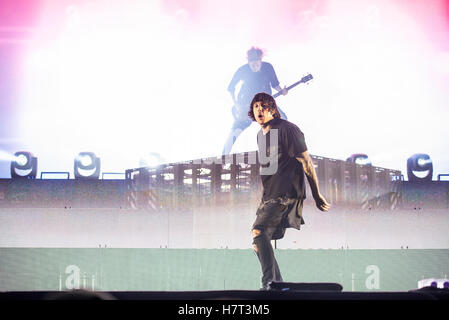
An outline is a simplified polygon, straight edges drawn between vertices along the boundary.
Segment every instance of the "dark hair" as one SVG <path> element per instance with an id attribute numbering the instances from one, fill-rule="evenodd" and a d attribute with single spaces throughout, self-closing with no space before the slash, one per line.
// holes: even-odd
<path id="1" fill-rule="evenodd" d="M 261 102 L 263 107 L 269 110 L 272 114 L 274 118 L 281 118 L 275 99 L 270 95 L 266 93 L 262 92 L 261 93 L 257 93 L 252 100 L 249 107 L 248 116 L 253 120 L 251 121 L 256 121 L 253 111 L 253 107 L 255 103 L 260 102 Z"/>
<path id="2" fill-rule="evenodd" d="M 263 55 L 263 51 L 259 48 L 255 47 L 251 47 L 247 52 L 247 57 L 248 61 L 252 61 L 262 59 Z"/>

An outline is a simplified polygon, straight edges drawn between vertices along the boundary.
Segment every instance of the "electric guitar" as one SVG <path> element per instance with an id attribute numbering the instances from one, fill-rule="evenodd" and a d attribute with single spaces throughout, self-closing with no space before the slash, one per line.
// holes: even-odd
<path id="1" fill-rule="evenodd" d="M 243 110 L 238 109 L 235 105 L 232 108 L 232 113 L 235 121 L 242 120 L 244 120 L 248 118 L 248 107 L 247 107 Z M 298 81 L 287 87 L 286 90 L 288 91 L 293 88 L 302 83 L 306 83 L 314 78 L 313 77 L 310 73 L 302 78 Z M 282 93 L 282 91 L 280 91 L 272 96 L 275 98 L 279 97 Z"/>

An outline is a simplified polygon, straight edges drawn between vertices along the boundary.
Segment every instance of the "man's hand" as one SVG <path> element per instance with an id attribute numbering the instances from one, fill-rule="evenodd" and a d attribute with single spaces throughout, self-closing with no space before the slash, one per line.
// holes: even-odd
<path id="1" fill-rule="evenodd" d="M 286 88 L 286 86 L 283 87 L 285 88 L 281 88 L 279 85 L 276 87 L 274 88 L 283 95 L 285 95 L 283 96 L 287 95 L 288 91 Z"/>
<path id="2" fill-rule="evenodd" d="M 288 91 L 286 88 L 286 87 L 285 85 L 283 89 L 282 87 L 281 93 L 282 91 L 282 95 L 285 95 L 283 96 L 287 95 Z"/>
<path id="3" fill-rule="evenodd" d="M 317 208 L 322 211 L 326 212 L 329 210 L 331 206 L 324 197 L 320 194 L 315 197 L 314 197 Z"/>

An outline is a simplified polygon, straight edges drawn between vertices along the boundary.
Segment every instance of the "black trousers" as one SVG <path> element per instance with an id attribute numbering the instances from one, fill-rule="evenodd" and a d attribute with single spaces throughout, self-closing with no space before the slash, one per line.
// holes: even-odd
<path id="1" fill-rule="evenodd" d="M 267 289 L 270 282 L 275 281 L 279 282 L 283 281 L 279 267 L 277 261 L 275 257 L 273 248 L 270 241 L 271 239 L 270 235 L 271 231 L 264 229 L 266 230 L 259 230 L 262 232 L 254 238 L 253 244 L 255 244 L 257 248 L 256 253 L 260 263 L 262 271 L 262 277 L 261 281 L 262 285 L 262 289 Z"/>
<path id="2" fill-rule="evenodd" d="M 282 276 L 277 261 L 275 257 L 273 248 L 271 244 L 271 240 L 276 239 L 280 239 L 284 236 L 287 225 L 288 214 L 291 210 L 291 205 L 280 200 L 278 201 L 273 201 L 265 203 L 259 207 L 256 220 L 253 225 L 252 229 L 260 230 L 260 234 L 253 239 L 253 243 L 256 247 L 256 253 L 260 263 L 262 271 L 262 289 L 267 289 L 270 282 L 273 281 L 283 281 Z"/>

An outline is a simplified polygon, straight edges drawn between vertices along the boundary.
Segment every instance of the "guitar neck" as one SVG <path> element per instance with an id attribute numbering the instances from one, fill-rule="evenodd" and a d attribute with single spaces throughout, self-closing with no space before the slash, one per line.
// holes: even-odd
<path id="1" fill-rule="evenodd" d="M 306 82 L 302 80 L 300 80 L 291 85 L 286 88 L 287 91 L 295 87 L 301 83 Z M 274 97 L 272 98 L 276 98 L 282 94 L 282 92 L 280 91 L 272 96 Z"/>

